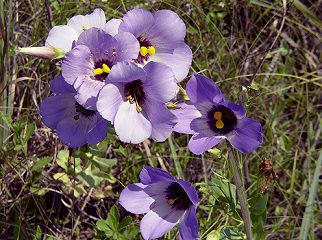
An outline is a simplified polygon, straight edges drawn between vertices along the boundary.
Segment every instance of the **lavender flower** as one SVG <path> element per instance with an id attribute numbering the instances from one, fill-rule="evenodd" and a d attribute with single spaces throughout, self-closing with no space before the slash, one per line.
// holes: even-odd
<path id="1" fill-rule="evenodd" d="M 165 65 L 160 63 L 150 62 L 142 68 L 133 63 L 127 62 L 122 62 L 115 64 L 108 78 L 108 84 L 102 88 L 98 96 L 97 109 L 104 119 L 111 121 L 121 141 L 136 144 L 141 142 L 150 137 L 157 141 L 163 141 L 171 134 L 175 121 L 175 116 L 166 108 L 165 103 L 169 101 L 175 96 L 177 88 L 176 80 L 170 68 Z"/>
<path id="2" fill-rule="evenodd" d="M 62 75 L 68 84 L 72 84 L 77 91 L 76 100 L 87 109 L 96 110 L 96 100 L 99 90 L 104 86 L 109 74 L 113 72 L 113 65 L 118 62 L 121 61 L 131 60 L 136 57 L 139 51 L 139 44 L 136 38 L 130 33 L 122 33 L 118 34 L 113 37 L 102 30 L 96 28 L 92 28 L 81 33 L 77 41 L 76 45 L 71 51 L 67 53 L 62 63 Z"/>
<path id="3" fill-rule="evenodd" d="M 178 117 L 178 122 L 175 127 L 174 131 L 193 135 L 189 143 L 189 150 L 198 155 L 215 146 L 225 138 L 237 149 L 244 153 L 249 153 L 255 150 L 263 141 L 262 127 L 260 123 L 245 116 L 245 111 L 243 107 L 225 99 L 223 95 L 215 83 L 211 80 L 195 73 L 187 83 L 187 91 L 190 101 L 187 103 L 178 104 L 179 109 L 172 112 Z"/>
<path id="4" fill-rule="evenodd" d="M 196 215 L 196 209 L 198 201 L 198 196 L 196 191 L 189 182 L 175 178 L 168 173 L 160 169 L 151 167 L 145 166 L 140 173 L 140 183 L 131 184 L 124 189 L 120 196 L 120 203 L 126 210 L 135 214 L 140 214 L 147 213 L 143 218 L 140 224 L 140 228 L 142 236 L 146 240 L 162 237 L 166 233 L 172 229 L 175 225 L 179 224 L 180 239 L 185 240 L 193 240 L 198 239 L 198 221 Z"/>
<path id="5" fill-rule="evenodd" d="M 122 20 L 116 19 L 112 19 L 106 23 L 105 15 L 103 9 L 95 9 L 92 13 L 84 16 L 82 15 L 78 15 L 73 17 L 68 21 L 67 25 L 61 25 L 53 27 L 50 31 L 47 39 L 46 40 L 46 45 L 49 45 L 55 48 L 63 49 L 66 53 L 71 50 L 73 42 L 77 40 L 80 34 L 85 30 L 95 27 L 103 30 L 107 33 L 113 36 L 117 34 L 118 28 Z"/>
<path id="6" fill-rule="evenodd" d="M 76 91 L 72 86 L 66 83 L 61 75 L 60 75 L 51 82 L 51 90 L 54 94 L 43 101 L 40 107 L 40 114 L 45 125 L 52 129 L 56 130 L 59 137 L 62 142 L 72 148 L 82 146 L 86 144 L 95 144 L 103 140 L 107 135 L 108 122 L 99 115 L 97 111 L 84 109 L 75 99 Z"/>
<path id="7" fill-rule="evenodd" d="M 186 27 L 184 23 L 175 12 L 168 10 L 160 10 L 152 13 L 144 9 L 135 9 L 130 11 L 125 14 L 119 27 L 119 32 L 130 32 L 140 41 L 140 53 L 136 60 L 139 63 L 144 65 L 147 62 L 152 61 L 164 63 L 172 69 L 178 82 L 182 81 L 187 76 L 192 60 L 192 52 L 188 45 L 183 42 L 186 34 Z"/>

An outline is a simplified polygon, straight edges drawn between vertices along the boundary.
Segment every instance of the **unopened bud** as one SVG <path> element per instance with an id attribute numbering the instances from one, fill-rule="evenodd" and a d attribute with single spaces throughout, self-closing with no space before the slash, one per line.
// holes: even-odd
<path id="1" fill-rule="evenodd" d="M 57 48 L 54 48 L 50 46 L 46 46 L 42 47 L 32 47 L 18 48 L 18 52 L 24 54 L 46 59 L 55 59 L 63 57 L 65 55 L 65 51 L 61 49 Z"/>

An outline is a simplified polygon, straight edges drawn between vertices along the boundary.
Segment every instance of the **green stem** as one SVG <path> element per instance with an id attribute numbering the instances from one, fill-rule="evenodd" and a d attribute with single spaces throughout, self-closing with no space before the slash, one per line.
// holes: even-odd
<path id="1" fill-rule="evenodd" d="M 248 207 L 247 198 L 245 188 L 239 172 L 238 164 L 232 151 L 233 151 L 231 148 L 230 154 L 230 158 L 233 168 L 234 171 L 233 180 L 237 190 L 237 196 L 240 203 L 242 217 L 244 222 L 244 228 L 246 235 L 247 240 L 251 240 L 252 239 L 251 228 L 251 222 L 250 215 Z"/>

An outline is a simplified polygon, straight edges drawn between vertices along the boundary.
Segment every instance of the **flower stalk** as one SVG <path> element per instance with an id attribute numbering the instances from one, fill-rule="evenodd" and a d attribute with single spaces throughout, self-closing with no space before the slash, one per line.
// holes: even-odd
<path id="1" fill-rule="evenodd" d="M 233 167 L 234 172 L 233 177 L 233 181 L 236 187 L 237 191 L 237 196 L 240 203 L 242 217 L 244 222 L 244 228 L 246 235 L 246 239 L 248 240 L 252 240 L 251 223 L 250 215 L 248 207 L 247 197 L 243 181 L 240 174 L 237 161 L 236 160 L 233 151 L 234 151 L 231 147 L 230 152 L 230 160 Z"/>

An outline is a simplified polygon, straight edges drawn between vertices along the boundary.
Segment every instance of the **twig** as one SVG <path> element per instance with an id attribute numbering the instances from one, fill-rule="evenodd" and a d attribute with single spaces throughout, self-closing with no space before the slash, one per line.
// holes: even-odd
<path id="1" fill-rule="evenodd" d="M 152 158 L 152 156 L 149 146 L 148 147 L 149 140 L 145 140 L 143 143 L 144 148 L 148 159 L 149 164 L 153 167 L 153 162 L 151 156 Z"/>
<path id="2" fill-rule="evenodd" d="M 251 223 L 250 214 L 249 212 L 247 200 L 245 188 L 239 172 L 238 166 L 234 155 L 231 148 L 230 154 L 230 158 L 233 168 L 234 171 L 233 180 L 237 190 L 237 196 L 240 203 L 242 217 L 244 222 L 244 228 L 246 235 L 247 240 L 251 240 L 252 239 L 251 228 Z"/>
<path id="3" fill-rule="evenodd" d="M 80 217 L 81 212 L 83 212 L 87 204 L 90 199 L 90 197 L 94 189 L 95 188 L 91 188 L 88 194 L 85 199 L 83 204 L 81 208 L 80 214 L 78 215 L 72 230 L 72 237 L 74 233 L 78 224 Z"/>
<path id="4" fill-rule="evenodd" d="M 159 153 L 156 153 L 157 159 L 160 165 L 163 170 L 168 171 L 164 163 L 164 162 Z"/>

